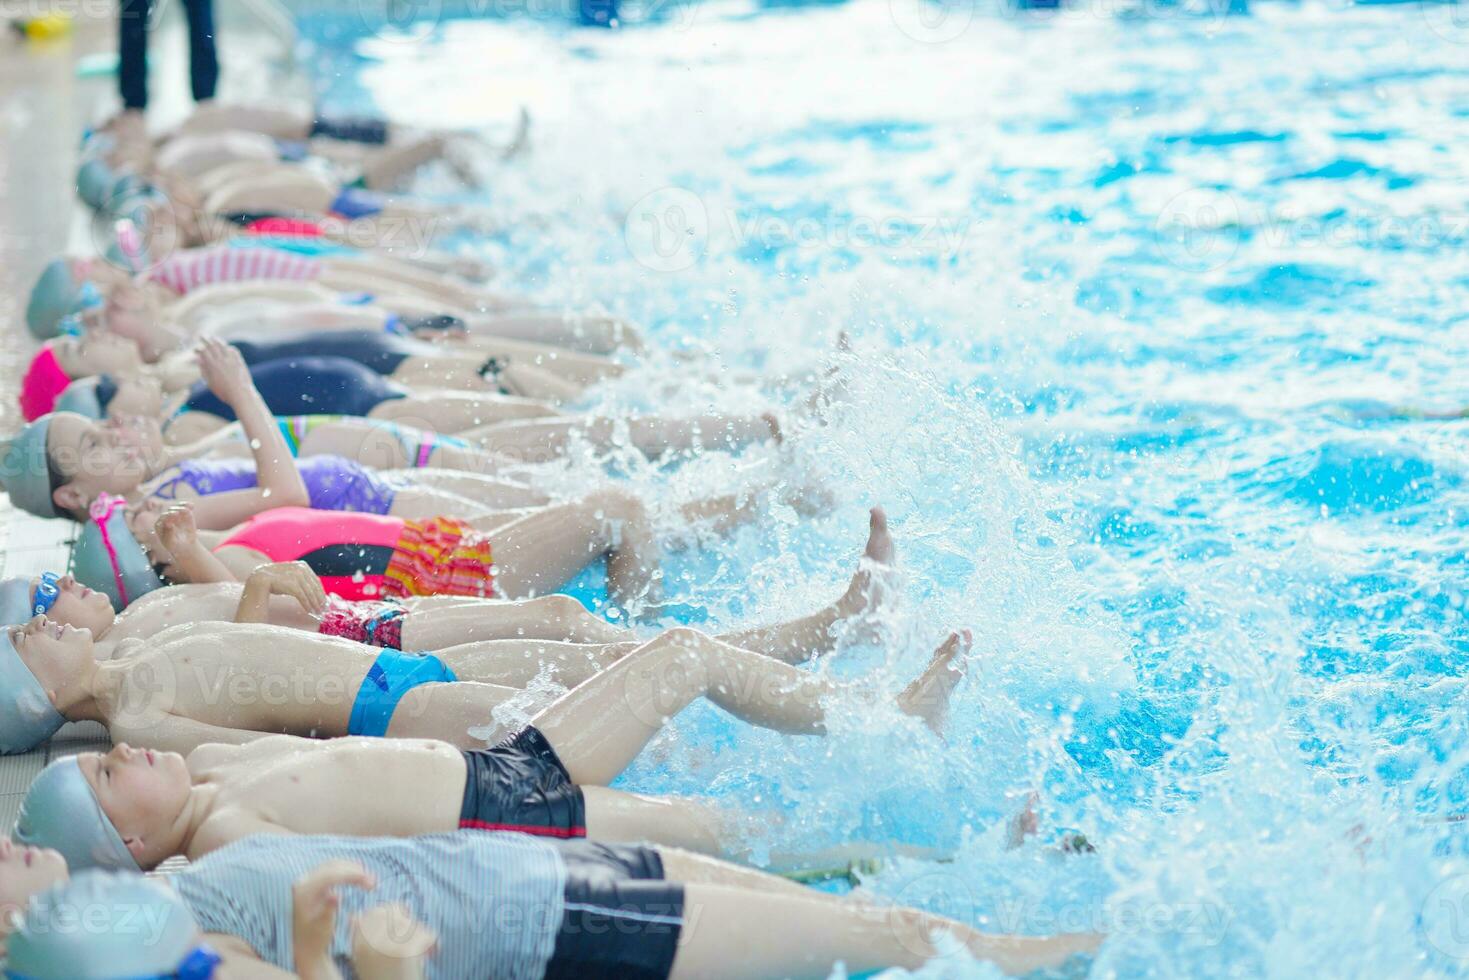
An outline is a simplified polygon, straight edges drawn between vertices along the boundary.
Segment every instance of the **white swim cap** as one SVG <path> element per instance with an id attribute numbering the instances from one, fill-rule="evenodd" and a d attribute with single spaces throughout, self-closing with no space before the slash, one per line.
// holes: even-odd
<path id="1" fill-rule="evenodd" d="M 89 519 L 82 527 L 73 552 L 73 575 L 83 584 L 108 596 L 115 610 L 120 612 L 136 599 L 167 584 L 155 572 L 147 553 L 128 527 L 124 499 L 102 493 L 89 509 Z"/>
<path id="2" fill-rule="evenodd" d="M 9 937 L 5 976 L 11 980 L 153 980 L 159 978 L 206 980 L 214 975 L 221 958 L 203 942 L 198 924 L 180 897 L 168 886 L 134 873 L 118 873 L 86 870 L 32 898 L 19 928 Z"/>
<path id="3" fill-rule="evenodd" d="M 0 755 L 25 752 L 44 741 L 64 725 L 66 720 L 53 706 L 47 694 L 30 670 L 21 659 L 7 628 L 0 632 L 0 691 L 4 691 L 4 697 L 0 697 Z M 25 601 L 29 602 L 29 590 L 27 584 Z"/>
<path id="4" fill-rule="evenodd" d="M 13 838 L 23 844 L 54 849 L 63 855 L 72 870 L 95 868 L 136 871 L 140 869 L 115 827 L 103 811 L 95 794 L 83 775 L 75 755 L 52 762 L 33 781 L 22 803 Z"/>

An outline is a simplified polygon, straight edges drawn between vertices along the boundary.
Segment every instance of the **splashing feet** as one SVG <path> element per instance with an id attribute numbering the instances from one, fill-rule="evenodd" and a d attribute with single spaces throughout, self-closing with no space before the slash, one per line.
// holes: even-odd
<path id="1" fill-rule="evenodd" d="M 968 629 L 950 634 L 935 652 L 927 668 L 898 696 L 897 705 L 903 712 L 919 718 L 937 735 L 942 736 L 953 691 L 964 675 L 972 645 L 972 634 Z"/>

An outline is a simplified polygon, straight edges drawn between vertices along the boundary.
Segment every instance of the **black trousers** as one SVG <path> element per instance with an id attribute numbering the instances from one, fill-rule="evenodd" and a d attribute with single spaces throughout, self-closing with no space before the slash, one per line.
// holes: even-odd
<path id="1" fill-rule="evenodd" d="M 151 0 L 119 0 L 119 91 L 126 108 L 142 110 L 147 107 L 147 36 L 149 24 Z M 183 0 L 188 24 L 192 96 L 197 101 L 209 99 L 214 96 L 219 70 L 216 50 L 212 0 Z"/>

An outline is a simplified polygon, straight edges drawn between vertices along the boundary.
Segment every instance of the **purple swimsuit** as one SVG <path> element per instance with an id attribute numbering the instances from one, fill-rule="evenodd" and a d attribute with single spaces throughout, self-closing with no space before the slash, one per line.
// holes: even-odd
<path id="1" fill-rule="evenodd" d="M 381 515 L 389 515 L 396 491 L 385 479 L 357 463 L 342 457 L 325 455 L 298 460 L 297 466 L 309 495 L 309 505 L 312 509 L 360 512 Z M 183 461 L 174 468 L 173 475 L 153 492 L 153 496 L 164 499 L 176 499 L 177 486 L 182 482 L 201 496 L 257 487 L 257 474 L 254 460 L 229 459 L 223 460 Z"/>

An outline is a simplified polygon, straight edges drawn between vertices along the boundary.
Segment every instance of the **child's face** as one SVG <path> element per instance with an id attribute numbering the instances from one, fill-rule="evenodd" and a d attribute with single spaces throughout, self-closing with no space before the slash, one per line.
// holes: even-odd
<path id="1" fill-rule="evenodd" d="M 24 912 L 31 897 L 53 886 L 67 881 L 69 876 L 66 862 L 62 855 L 51 849 L 22 846 L 5 837 L 0 839 L 0 938 L 8 930 L 12 912 Z"/>

